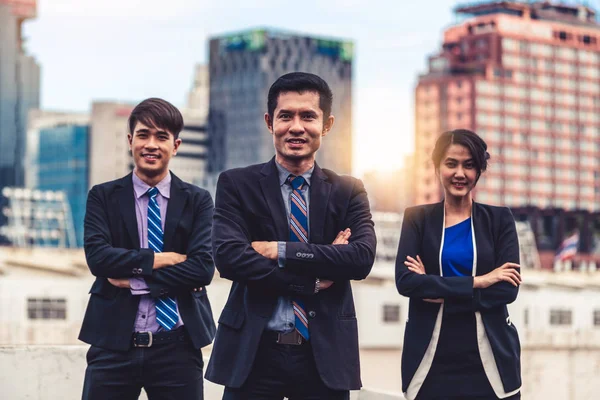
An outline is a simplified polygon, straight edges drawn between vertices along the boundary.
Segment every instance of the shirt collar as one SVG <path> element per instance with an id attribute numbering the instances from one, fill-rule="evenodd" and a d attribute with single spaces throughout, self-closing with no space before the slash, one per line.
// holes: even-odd
<path id="1" fill-rule="evenodd" d="M 147 192 L 151 187 L 146 183 L 139 178 L 134 171 L 132 175 L 134 190 L 135 195 L 138 199 L 147 193 Z M 156 186 L 161 196 L 166 198 L 170 198 L 171 179 L 171 173 L 169 172 Z"/>
<path id="2" fill-rule="evenodd" d="M 277 166 L 280 184 L 280 186 L 283 186 L 286 182 L 290 174 L 294 175 L 284 167 L 281 165 L 276 161 L 275 162 L 276 166 Z M 314 164 L 311 168 L 301 175 L 305 180 L 307 185 L 310 186 L 310 181 L 312 174 L 314 170 Z"/>

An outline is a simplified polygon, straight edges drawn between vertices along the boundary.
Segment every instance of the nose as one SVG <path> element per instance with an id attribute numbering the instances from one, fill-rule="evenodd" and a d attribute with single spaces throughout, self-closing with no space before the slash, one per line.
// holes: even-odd
<path id="1" fill-rule="evenodd" d="M 304 128 L 302 124 L 301 117 L 297 116 L 293 118 L 292 123 L 289 129 L 290 133 L 298 133 L 300 134 L 304 132 Z"/>
<path id="2" fill-rule="evenodd" d="M 158 143 L 158 139 L 153 135 L 149 135 L 149 136 L 144 145 L 144 147 L 151 149 L 154 149 L 158 148 L 157 141 Z"/>
<path id="3" fill-rule="evenodd" d="M 464 170 L 464 168 L 460 165 L 456 168 L 455 177 L 459 177 L 460 178 L 465 177 Z"/>

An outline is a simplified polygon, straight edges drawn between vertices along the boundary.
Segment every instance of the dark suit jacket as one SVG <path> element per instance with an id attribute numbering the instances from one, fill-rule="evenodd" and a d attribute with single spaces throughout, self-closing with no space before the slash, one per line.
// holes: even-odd
<path id="1" fill-rule="evenodd" d="M 107 278 L 120 278 L 143 277 L 147 283 L 154 298 L 167 295 L 176 297 L 181 317 L 195 347 L 200 348 L 209 344 L 214 336 L 215 326 L 205 286 L 210 283 L 214 275 L 214 265 L 211 254 L 210 239 L 213 210 L 213 204 L 210 194 L 205 190 L 182 181 L 173 174 L 164 230 L 164 251 L 187 254 L 187 261 L 176 265 L 153 270 L 154 252 L 150 249 L 140 249 L 136 217 L 132 177 L 131 173 L 123 178 L 94 186 L 88 195 L 84 227 L 84 247 L 88 266 L 96 279 L 90 290 L 91 294 L 80 334 L 79 339 L 95 346 L 113 350 L 125 350 L 129 348 L 140 296 L 133 296 L 129 289 L 118 288 L 109 283 Z M 205 287 L 200 292 L 192 288 Z"/>
<path id="2" fill-rule="evenodd" d="M 217 268 L 223 277 L 233 281 L 228 300 L 219 319 L 219 325 L 206 375 L 207 379 L 216 383 L 235 388 L 243 385 L 253 365 L 260 338 L 274 310 L 279 295 L 299 296 L 304 299 L 309 319 L 310 339 L 317 368 L 325 384 L 330 388 L 340 390 L 358 389 L 361 385 L 360 379 L 357 323 L 350 281 L 364 279 L 370 271 L 375 257 L 376 240 L 366 192 L 360 181 L 348 176 L 339 176 L 330 170 L 323 170 L 316 165 L 311 179 L 309 225 L 310 244 L 287 242 L 285 269 L 279 268 L 277 261 L 265 258 L 252 249 L 251 241 L 289 241 L 288 219 L 280 188 L 277 168 L 273 159 L 267 163 L 223 172 L 220 176 L 217 188 L 213 233 L 213 251 Z M 331 245 L 338 232 L 348 227 L 352 229 L 349 245 Z M 335 281 L 331 287 L 315 295 L 314 290 L 316 277 Z"/>
<path id="3" fill-rule="evenodd" d="M 510 320 L 506 305 L 516 299 L 519 288 L 503 281 L 484 289 L 473 289 L 473 277 L 440 277 L 440 251 L 444 226 L 444 202 L 409 208 L 405 211 L 396 264 L 396 283 L 399 293 L 410 298 L 409 315 L 406 326 L 402 358 L 402 388 L 405 393 L 426 353 L 434 332 L 436 321 L 441 305 L 424 302 L 424 298 L 444 298 L 443 313 L 450 313 L 469 310 L 479 312 L 491 347 L 492 355 L 486 353 L 485 346 L 478 346 L 485 366 L 486 361 L 497 366 L 504 392 L 510 392 L 521 387 L 520 366 L 520 346 L 517 330 Z M 472 220 L 475 236 L 476 276 L 484 275 L 507 262 L 519 263 L 519 245 L 513 216 L 508 208 L 491 206 L 473 202 Z M 419 275 L 408 270 L 404 263 L 408 255 L 414 257 L 419 254 L 426 268 L 426 275 Z"/>

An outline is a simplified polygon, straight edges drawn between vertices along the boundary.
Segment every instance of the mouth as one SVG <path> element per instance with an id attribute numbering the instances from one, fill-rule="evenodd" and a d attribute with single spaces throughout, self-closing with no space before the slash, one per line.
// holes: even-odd
<path id="1" fill-rule="evenodd" d="M 158 160 L 161 157 L 157 154 L 143 153 L 142 156 L 145 160 L 153 162 L 154 161 Z"/>
<path id="2" fill-rule="evenodd" d="M 287 139 L 286 142 L 293 145 L 302 145 L 308 142 L 306 141 L 308 140 L 301 138 L 289 138 L 291 139 Z"/>
<path id="3" fill-rule="evenodd" d="M 452 182 L 452 186 L 453 186 L 457 189 L 462 189 L 466 187 L 467 186 L 467 182 L 458 182 L 454 181 L 456 182 Z"/>

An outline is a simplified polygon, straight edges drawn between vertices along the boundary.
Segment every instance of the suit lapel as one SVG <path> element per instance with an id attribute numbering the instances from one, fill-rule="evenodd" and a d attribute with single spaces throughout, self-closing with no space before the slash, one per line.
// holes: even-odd
<path id="1" fill-rule="evenodd" d="M 135 206 L 135 200 L 133 186 L 132 175 L 131 173 L 121 179 L 121 187 L 117 191 L 116 196 L 118 203 L 117 207 L 120 211 L 128 234 L 135 248 L 139 250 L 140 243 L 137 226 Z"/>
<path id="2" fill-rule="evenodd" d="M 265 164 L 261 171 L 263 176 L 260 180 L 260 186 L 274 222 L 277 236 L 280 240 L 288 241 L 289 237 L 289 227 L 287 218 L 285 205 L 284 205 L 279 182 L 279 176 L 277 168 L 275 164 L 275 157 L 271 161 Z"/>
<path id="3" fill-rule="evenodd" d="M 309 228 L 310 243 L 324 243 L 325 239 L 325 228 L 326 214 L 329 202 L 329 198 L 331 190 L 331 183 L 328 182 L 327 177 L 323 172 L 319 166 L 315 163 L 315 165 L 312 176 L 310 190 L 309 219 L 310 224 Z"/>
<path id="4" fill-rule="evenodd" d="M 183 214 L 184 209 L 188 199 L 189 194 L 187 189 L 183 184 L 183 183 L 178 177 L 171 173 L 172 177 L 170 196 L 167 208 L 164 235 L 164 251 L 168 251 L 172 249 L 172 243 L 173 237 L 179 222 Z"/>

